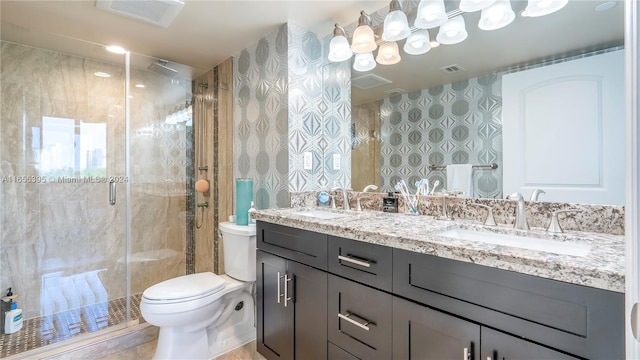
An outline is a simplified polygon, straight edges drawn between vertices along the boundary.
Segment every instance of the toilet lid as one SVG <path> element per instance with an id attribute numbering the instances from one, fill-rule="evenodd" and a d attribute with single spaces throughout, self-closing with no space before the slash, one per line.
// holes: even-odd
<path id="1" fill-rule="evenodd" d="M 146 289 L 143 293 L 143 297 L 152 300 L 175 300 L 196 297 L 216 292 L 222 289 L 225 285 L 224 279 L 210 272 L 204 272 L 182 276 L 161 282 Z"/>

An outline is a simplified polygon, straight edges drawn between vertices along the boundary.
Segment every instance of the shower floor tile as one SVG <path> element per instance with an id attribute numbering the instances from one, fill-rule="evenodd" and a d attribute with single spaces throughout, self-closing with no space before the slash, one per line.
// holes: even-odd
<path id="1" fill-rule="evenodd" d="M 20 331 L 12 334 L 0 334 L 0 358 L 11 356 L 72 338 L 73 336 L 90 332 L 88 325 L 82 315 L 80 326 L 74 330 L 75 334 L 71 335 L 63 333 L 57 330 L 59 327 L 56 321 L 47 320 L 41 317 L 25 320 L 23 327 Z M 127 321 L 126 314 L 126 298 L 121 298 L 112 300 L 108 302 L 108 326 L 118 325 Z M 139 322 L 145 322 L 140 315 L 139 307 L 141 295 L 135 295 L 131 297 L 131 320 L 139 320 Z"/>

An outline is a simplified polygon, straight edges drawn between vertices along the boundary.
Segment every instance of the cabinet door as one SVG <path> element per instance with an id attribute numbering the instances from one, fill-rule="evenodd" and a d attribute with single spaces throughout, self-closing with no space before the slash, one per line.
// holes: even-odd
<path id="1" fill-rule="evenodd" d="M 475 324 L 417 304 L 395 297 L 393 297 L 393 358 L 410 360 L 422 359 L 445 360 L 479 359 L 480 331 L 480 326 Z"/>
<path id="2" fill-rule="evenodd" d="M 295 359 L 302 360 L 327 359 L 327 273 L 292 261 L 288 261 L 288 277 L 294 279 L 287 285 L 287 294 L 293 294 L 292 299 L 293 303 L 289 303 L 288 306 L 293 305 L 295 310 L 295 323 L 294 327 L 295 339 Z"/>
<path id="3" fill-rule="evenodd" d="M 284 286 L 288 284 L 283 280 L 287 270 L 287 260 L 261 251 L 257 251 L 257 325 L 257 351 L 269 360 L 276 359 L 293 359 L 294 342 L 293 323 L 293 304 L 289 302 L 287 307 L 284 306 Z"/>
<path id="4" fill-rule="evenodd" d="M 542 359 L 565 360 L 578 359 L 576 358 L 539 345 L 488 328 L 482 327 L 482 352 L 481 359 L 492 360 L 538 360 Z"/>

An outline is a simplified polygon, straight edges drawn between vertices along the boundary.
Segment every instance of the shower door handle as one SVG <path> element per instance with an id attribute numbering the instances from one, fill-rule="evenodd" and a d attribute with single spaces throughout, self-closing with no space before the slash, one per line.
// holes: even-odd
<path id="1" fill-rule="evenodd" d="M 115 205 L 116 203 L 116 182 L 113 180 L 111 180 L 109 184 L 109 199 L 110 205 Z"/>

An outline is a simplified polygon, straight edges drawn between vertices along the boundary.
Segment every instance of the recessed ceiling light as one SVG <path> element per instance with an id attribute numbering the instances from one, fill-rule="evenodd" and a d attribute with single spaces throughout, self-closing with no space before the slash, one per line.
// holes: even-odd
<path id="1" fill-rule="evenodd" d="M 110 46 L 106 46 L 105 49 L 110 52 L 117 54 L 124 54 L 126 53 L 126 49 L 116 45 L 108 45 Z"/>
<path id="2" fill-rule="evenodd" d="M 95 72 L 94 75 L 99 77 L 103 77 L 106 78 L 111 77 L 111 75 L 105 72 Z"/>
<path id="3" fill-rule="evenodd" d="M 145 88 L 145 85 L 143 84 L 136 84 L 135 87 L 140 88 Z"/>
<path id="4" fill-rule="evenodd" d="M 595 11 L 605 11 L 611 9 L 616 6 L 616 2 L 614 1 L 608 1 L 596 6 Z"/>

